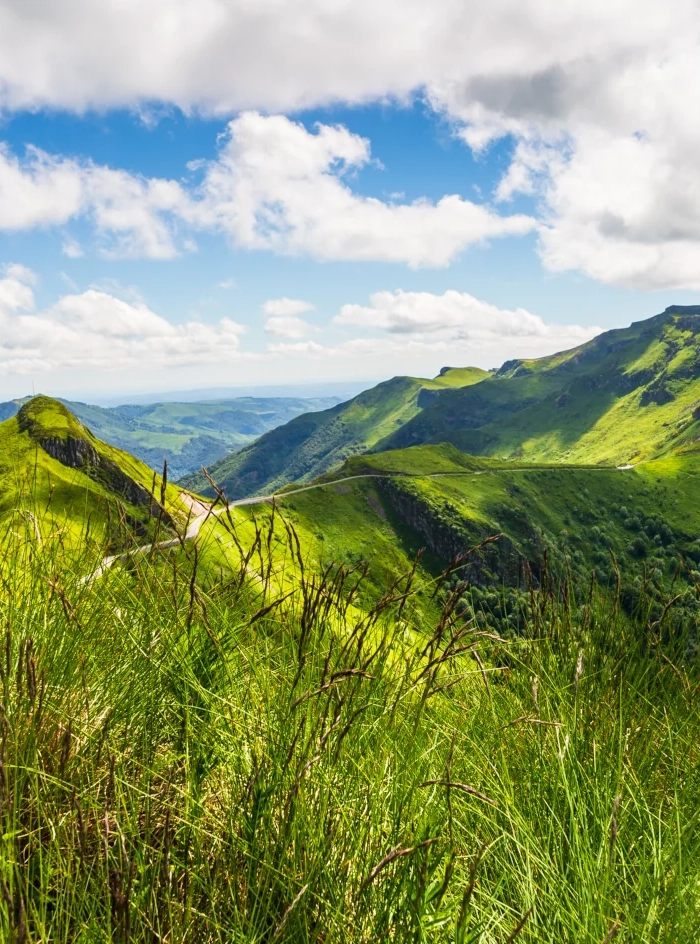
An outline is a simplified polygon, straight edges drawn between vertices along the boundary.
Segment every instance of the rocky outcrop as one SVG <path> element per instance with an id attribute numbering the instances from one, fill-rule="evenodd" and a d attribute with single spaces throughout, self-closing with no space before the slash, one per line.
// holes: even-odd
<path id="1" fill-rule="evenodd" d="M 440 391 L 426 388 L 422 388 L 418 393 L 417 402 L 418 407 L 425 408 L 435 402 L 438 398 L 440 394 Z"/>
<path id="2" fill-rule="evenodd" d="M 46 425 L 46 415 L 31 401 L 18 411 L 17 420 L 20 432 L 26 432 L 48 455 L 68 468 L 78 470 L 99 484 L 107 491 L 135 508 L 147 509 L 151 515 L 158 516 L 159 508 L 149 491 L 125 472 L 117 462 L 102 454 L 97 447 L 97 442 L 87 428 L 60 404 L 51 404 L 50 408 L 56 410 L 65 426 L 58 431 Z M 168 524 L 174 523 L 166 516 Z"/>
<path id="3" fill-rule="evenodd" d="M 96 449 L 87 439 L 70 437 L 65 438 L 51 437 L 37 437 L 36 441 L 48 454 L 65 466 L 75 469 L 84 470 L 88 467 L 95 467 L 99 465 L 100 458 Z"/>
<path id="4" fill-rule="evenodd" d="M 458 525 L 458 515 L 442 515 L 403 484 L 391 478 L 377 480 L 377 487 L 395 514 L 421 538 L 429 549 L 445 562 L 449 562 L 493 535 L 485 531 L 473 530 L 469 533 Z M 461 571 L 464 578 L 477 585 L 505 584 L 509 586 L 524 586 L 530 578 L 537 585 L 535 574 L 539 572 L 539 562 L 530 562 L 519 550 L 509 537 L 503 534 L 497 540 L 472 554 Z"/>
<path id="5" fill-rule="evenodd" d="M 37 440 L 42 449 L 63 465 L 81 471 L 105 488 L 133 506 L 140 508 L 148 508 L 152 516 L 158 516 L 159 510 L 149 491 L 125 473 L 116 462 L 100 454 L 91 442 L 86 438 L 68 437 L 64 438 L 48 437 Z"/>

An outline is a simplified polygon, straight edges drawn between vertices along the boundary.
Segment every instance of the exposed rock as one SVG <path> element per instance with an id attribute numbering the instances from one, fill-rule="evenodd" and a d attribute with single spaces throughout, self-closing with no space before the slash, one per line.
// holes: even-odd
<path id="1" fill-rule="evenodd" d="M 387 500 L 393 511 L 423 539 L 430 550 L 447 563 L 492 535 L 486 532 L 467 534 L 454 523 L 439 515 L 416 495 L 391 478 L 378 479 L 377 486 Z M 539 562 L 529 562 L 508 536 L 502 534 L 497 540 L 476 552 L 470 557 L 461 571 L 465 579 L 477 585 L 504 583 L 510 586 L 522 586 L 526 584 L 526 574 L 539 571 Z"/>
<path id="2" fill-rule="evenodd" d="M 688 306 L 678 305 L 671 305 L 665 309 L 664 314 L 695 316 L 700 315 L 700 305 L 692 305 Z M 692 330 L 700 330 L 700 324 L 699 324 Z"/>
<path id="3" fill-rule="evenodd" d="M 31 401 L 20 409 L 17 415 L 18 426 L 21 432 L 26 432 L 48 455 L 68 468 L 78 470 L 132 506 L 147 509 L 152 516 L 157 517 L 160 513 L 160 509 L 148 490 L 132 478 L 113 460 L 101 454 L 96 445 L 97 441 L 87 428 L 62 405 L 57 404 L 52 407 L 65 412 L 64 419 L 68 417 L 68 430 L 60 429 L 60 435 L 52 435 L 42 424 L 42 414 L 34 409 Z M 164 518 L 168 524 L 175 524 L 167 514 Z"/>

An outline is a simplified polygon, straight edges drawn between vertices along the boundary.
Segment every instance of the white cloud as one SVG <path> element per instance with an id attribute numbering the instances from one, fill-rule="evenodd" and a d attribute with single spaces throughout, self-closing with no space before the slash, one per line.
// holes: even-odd
<path id="1" fill-rule="evenodd" d="M 177 182 L 159 179 L 147 179 L 124 171 L 96 165 L 89 161 L 80 162 L 46 154 L 31 146 L 22 160 L 0 143 L 0 230 L 18 231 L 41 226 L 61 225 L 79 216 L 90 218 L 96 229 L 101 252 L 104 256 L 137 257 L 167 260 L 179 253 L 175 218 L 187 213 L 188 197 Z M 83 252 L 78 243 L 70 237 L 64 240 L 63 253 L 74 259 Z"/>
<path id="2" fill-rule="evenodd" d="M 6 152 L 0 152 L 0 229 L 18 229 L 40 224 L 61 223 L 80 215 L 93 221 L 103 257 L 170 259 L 196 247 L 183 232 L 202 230 L 222 232 L 238 247 L 335 260 L 376 260 L 408 263 L 411 267 L 448 265 L 466 247 L 495 237 L 522 234 L 534 229 L 535 221 L 524 215 L 500 215 L 486 206 L 448 194 L 435 203 L 423 199 L 404 204 L 357 195 L 348 184 L 349 171 L 364 167 L 370 160 L 370 142 L 340 126 L 318 125 L 313 133 L 285 117 L 246 112 L 230 123 L 216 160 L 193 167 L 204 173 L 200 185 L 188 188 L 173 180 L 147 178 L 88 162 L 79 164 L 31 151 L 23 162 Z M 69 241 L 63 249 L 68 254 L 78 251 Z"/>
<path id="3" fill-rule="evenodd" d="M 194 223 L 226 232 L 238 246 L 337 260 L 376 260 L 408 263 L 411 267 L 448 265 L 466 247 L 493 237 L 522 234 L 534 229 L 534 221 L 523 215 L 501 216 L 487 207 L 450 194 L 433 203 L 424 198 L 410 203 L 385 202 L 353 193 L 347 179 L 349 170 L 364 167 L 370 160 L 370 142 L 340 126 L 318 125 L 314 134 L 284 116 L 269 117 L 248 111 L 229 123 L 227 137 L 218 158 L 207 165 L 197 204 L 188 207 Z"/>
<path id="4" fill-rule="evenodd" d="M 700 288 L 698 269 L 700 202 L 698 49 L 700 45 L 700 7 L 695 0 L 493 0 L 473 6 L 458 0 L 355 0 L 351 3 L 226 0 L 56 0 L 40 3 L 4 0 L 0 6 L 0 105 L 10 109 L 50 106 L 81 111 L 91 107 L 180 108 L 230 114 L 243 110 L 291 111 L 338 101 L 357 102 L 423 94 L 455 122 L 466 142 L 477 150 L 508 134 L 516 141 L 515 157 L 496 193 L 503 200 L 522 192 L 538 197 L 542 221 L 541 256 L 552 270 L 579 269 L 604 282 L 643 288 Z M 79 213 L 92 212 L 110 252 L 166 258 L 186 248 L 175 232 L 179 221 L 224 230 L 237 245 L 330 258 L 397 260 L 418 265 L 444 265 L 470 243 L 518 229 L 516 221 L 450 195 L 432 205 L 371 201 L 353 192 L 346 169 L 361 168 L 369 159 L 369 145 L 343 129 L 326 129 L 312 136 L 285 120 L 256 116 L 234 121 L 219 159 L 206 168 L 206 191 L 192 206 L 178 183 L 106 179 L 84 187 L 85 167 L 32 150 L 23 163 L 4 150 L 0 155 L 0 227 L 59 225 Z M 291 167 L 279 166 L 283 147 Z"/>
<path id="5" fill-rule="evenodd" d="M 89 107 L 146 106 L 154 102 L 173 103 L 187 110 L 194 108 L 228 113 L 250 107 L 284 111 L 337 100 L 363 101 L 390 93 L 404 94 L 446 69 L 449 73 L 470 50 L 462 50 L 466 28 L 475 29 L 461 0 L 439 0 L 429 5 L 423 0 L 356 0 L 352 3 L 330 4 L 323 0 L 307 0 L 292 5 L 284 0 L 198 0 L 100 0 L 60 0 L 28 4 L 26 0 L 4 0 L 0 8 L 0 100 L 9 108 L 52 106 L 82 111 Z"/>
<path id="6" fill-rule="evenodd" d="M 305 337 L 311 329 L 310 324 L 305 320 L 295 316 L 289 315 L 267 317 L 265 324 L 265 332 L 273 336 L 281 338 L 297 340 Z"/>
<path id="7" fill-rule="evenodd" d="M 110 371 L 139 367 L 147 371 L 159 368 L 224 362 L 240 355 L 240 337 L 246 328 L 230 319 L 223 319 L 216 324 L 189 323 L 174 325 L 139 302 L 129 302 L 96 289 L 64 296 L 48 309 L 35 311 L 34 296 L 25 274 L 16 270 L 0 281 L 0 372 L 21 373 L 93 368 Z"/>
<path id="8" fill-rule="evenodd" d="M 175 367 L 179 385 L 186 376 L 192 386 L 230 383 L 232 362 L 239 382 L 259 382 L 261 366 L 273 370 L 279 381 L 292 382 L 310 378 L 329 381 L 360 376 L 382 378 L 389 372 L 431 377 L 445 364 L 492 367 L 511 357 L 536 357 L 578 345 L 598 333 L 598 328 L 552 324 L 523 309 L 502 309 L 461 292 L 451 291 L 439 295 L 398 291 L 372 294 L 368 305 L 343 305 L 335 320 L 336 327 L 358 329 L 359 334 L 327 343 L 305 337 L 313 328 L 296 315 L 269 315 L 268 321 L 280 320 L 264 353 L 244 349 L 241 339 L 247 328 L 228 318 L 209 324 L 194 322 L 174 325 L 155 312 L 133 291 L 107 287 L 72 291 L 45 308 L 37 309 L 31 284 L 35 274 L 21 266 L 7 266 L 0 282 L 0 382 L 8 397 L 20 394 L 24 376 L 74 389 L 90 376 L 95 387 L 140 386 L 143 390 L 172 387 Z"/>
<path id="9" fill-rule="evenodd" d="M 541 317 L 521 308 L 512 310 L 502 309 L 467 294 L 451 290 L 440 295 L 424 292 L 407 292 L 399 290 L 373 293 L 370 306 L 351 304 L 344 305 L 333 321 L 339 325 L 378 329 L 395 336 L 405 336 L 407 343 L 426 345 L 443 344 L 447 342 L 467 342 L 471 348 L 494 346 L 517 342 L 530 352 L 535 349 L 550 352 L 560 346 L 571 347 L 588 340 L 600 332 L 602 328 L 571 325 L 546 324 Z M 371 340 L 363 339 L 362 343 L 372 344 Z"/>
<path id="10" fill-rule="evenodd" d="M 108 256 L 159 259 L 171 259 L 180 253 L 176 237 L 176 218 L 187 212 L 189 199 L 178 182 L 162 179 L 148 179 L 122 171 L 105 167 L 91 166 L 86 170 L 84 179 L 87 203 L 99 233 L 104 234 L 106 241 L 103 247 L 103 254 Z"/>
<path id="11" fill-rule="evenodd" d="M 285 298 L 271 299 L 265 302 L 262 307 L 263 312 L 267 315 L 276 316 L 294 316 L 314 310 L 314 305 L 303 300 Z"/>
<path id="12" fill-rule="evenodd" d="M 5 264 L 4 270 L 5 276 L 9 279 L 27 285 L 37 284 L 38 276 L 34 271 L 24 265 L 16 263 Z"/>
<path id="13" fill-rule="evenodd" d="M 559 16 L 545 16 L 544 3 L 528 3 L 528 27 L 509 50 L 503 42 L 489 47 L 494 61 L 471 74 L 432 87 L 432 101 L 460 122 L 463 138 L 477 150 L 500 136 L 512 135 L 516 142 L 514 157 L 497 190 L 497 197 L 508 201 L 516 192 L 535 195 L 541 207 L 540 254 L 546 267 L 555 271 L 578 269 L 604 283 L 640 289 L 700 288 L 700 270 L 696 261 L 700 252 L 700 166 L 697 161 L 700 133 L 695 116 L 700 106 L 697 51 L 700 40 L 700 6 L 690 0 L 669 4 L 648 0 L 610 4 L 601 2 L 558 7 Z"/>
<path id="14" fill-rule="evenodd" d="M 29 148 L 25 160 L 21 161 L 0 143 L 0 229 L 19 230 L 64 223 L 84 209 L 83 190 L 80 168 L 72 161 L 53 157 L 35 148 Z"/>
<path id="15" fill-rule="evenodd" d="M 302 300 L 283 297 L 276 299 L 270 299 L 263 304 L 262 311 L 267 316 L 265 322 L 265 332 L 273 337 L 297 341 L 304 338 L 313 329 L 308 321 L 297 316 L 314 309 L 312 304 Z"/>
<path id="16" fill-rule="evenodd" d="M 67 236 L 63 239 L 62 252 L 67 258 L 74 259 L 80 258 L 84 256 L 84 252 L 79 242 L 71 237 Z"/>

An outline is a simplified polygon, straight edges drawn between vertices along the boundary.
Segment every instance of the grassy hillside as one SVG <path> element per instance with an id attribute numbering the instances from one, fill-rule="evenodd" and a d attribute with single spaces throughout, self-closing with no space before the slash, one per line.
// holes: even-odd
<path id="1" fill-rule="evenodd" d="M 113 446 L 131 453 L 157 471 L 162 470 L 164 458 L 169 463 L 171 476 L 175 479 L 209 465 L 268 431 L 305 412 L 326 409 L 338 402 L 338 398 L 242 398 L 196 402 L 168 402 L 105 408 L 80 402 L 60 401 L 96 435 Z M 26 399 L 0 403 L 0 421 L 15 415 Z"/>
<path id="2" fill-rule="evenodd" d="M 646 606 L 628 618 L 618 601 L 569 582 L 524 592 L 515 603 L 524 615 L 516 633 L 503 638 L 459 611 L 451 593 L 433 618 L 412 604 L 410 577 L 399 581 L 387 598 L 365 607 L 359 573 L 311 570 L 303 545 L 278 517 L 271 531 L 259 525 L 254 542 L 240 545 L 250 564 L 204 581 L 199 550 L 189 544 L 139 558 L 88 585 L 80 578 L 98 563 L 88 549 L 66 561 L 63 550 L 17 537 L 12 561 L 27 578 L 19 590 L 0 583 L 2 730 L 0 745 L 2 840 L 0 844 L 0 939 L 10 941 L 123 942 L 337 944 L 390 940 L 459 944 L 644 942 L 650 944 L 695 944 L 700 917 L 700 763 L 700 678 L 688 632 L 672 632 L 668 609 L 654 622 Z M 293 593 L 275 594 L 283 548 Z M 61 439 L 65 417 L 59 416 L 48 426 Z"/>
<path id="3" fill-rule="evenodd" d="M 700 308 L 674 306 L 659 315 L 626 328 L 610 331 L 575 349 L 539 359 L 510 361 L 491 374 L 473 369 L 448 369 L 433 381 L 396 377 L 333 409 L 298 418 L 264 436 L 236 454 L 215 463 L 209 470 L 231 499 L 271 491 L 291 482 L 304 482 L 339 466 L 349 455 L 396 449 L 423 443 L 451 442 L 467 454 L 575 464 L 620 464 L 658 457 L 700 437 Z M 211 494 L 204 476 L 194 475 L 187 482 L 196 490 Z"/>
<path id="4" fill-rule="evenodd" d="M 447 391 L 377 448 L 398 448 L 424 442 L 449 441 L 469 453 L 550 461 L 611 463 L 634 462 L 663 454 L 681 444 L 696 440 L 700 434 L 700 308 L 675 306 L 658 316 L 619 330 L 610 331 L 575 349 L 541 359 L 508 362 L 482 382 L 466 389 Z"/>
<path id="5" fill-rule="evenodd" d="M 504 633 L 512 627 L 513 592 L 542 581 L 545 570 L 560 580 L 572 575 L 579 587 L 589 586 L 592 575 L 604 590 L 620 593 L 626 613 L 632 614 L 645 594 L 658 617 L 660 602 L 675 587 L 677 598 L 674 613 L 679 622 L 698 620 L 697 589 L 700 584 L 700 514 L 696 498 L 700 484 L 700 453 L 690 451 L 627 469 L 506 462 L 469 457 L 447 444 L 351 458 L 322 487 L 277 494 L 278 509 L 300 534 L 310 568 L 315 572 L 341 560 L 356 567 L 369 566 L 368 584 L 377 596 L 386 591 L 397 574 L 409 571 L 418 553 L 424 551 L 417 570 L 428 581 L 458 556 L 491 537 L 499 537 L 465 559 L 450 586 L 466 579 L 465 600 L 489 601 L 491 625 Z M 252 523 L 270 520 L 271 505 L 237 506 L 231 513 L 248 541 L 254 532 Z"/>
<path id="6" fill-rule="evenodd" d="M 210 472 L 230 499 L 272 491 L 291 481 L 307 481 L 340 464 L 348 456 L 367 451 L 421 412 L 444 391 L 479 382 L 489 374 L 476 368 L 451 369 L 447 368 L 434 380 L 426 380 L 408 377 L 397 377 L 360 394 L 352 400 L 322 412 L 305 414 L 263 436 L 249 446 L 211 466 Z M 196 475 L 186 480 L 187 486 L 203 494 L 212 494 L 207 481 L 202 475 Z"/>
<path id="7" fill-rule="evenodd" d="M 163 526 L 185 516 L 187 510 L 176 487 L 168 485 L 162 493 L 162 479 L 138 459 L 99 440 L 60 402 L 39 396 L 25 403 L 16 415 L 0 423 L 0 525 L 11 529 L 16 518 L 30 519 L 39 536 L 59 535 L 61 540 L 76 548 L 88 539 L 97 546 L 120 546 L 153 534 L 159 517 Z"/>
<path id="8" fill-rule="evenodd" d="M 631 469 L 541 464 L 469 456 L 447 443 L 351 457 L 317 488 L 281 494 L 277 502 L 235 507 L 208 520 L 195 540 L 186 542 L 178 489 L 164 488 L 165 511 L 184 540 L 122 561 L 94 578 L 111 536 L 108 509 L 123 509 L 130 527 L 154 533 L 153 474 L 142 463 L 97 440 L 63 405 L 40 396 L 0 426 L 0 522 L 5 525 L 0 585 L 2 736 L 0 740 L 0 940 L 14 941 L 329 944 L 386 941 L 449 944 L 562 943 L 695 944 L 700 917 L 700 673 L 697 660 L 700 451 L 690 446 Z M 498 532 L 503 536 L 470 555 L 469 548 Z M 361 409 L 387 417 L 371 399 Z M 88 521 L 94 521 L 95 540 L 84 539 Z"/>

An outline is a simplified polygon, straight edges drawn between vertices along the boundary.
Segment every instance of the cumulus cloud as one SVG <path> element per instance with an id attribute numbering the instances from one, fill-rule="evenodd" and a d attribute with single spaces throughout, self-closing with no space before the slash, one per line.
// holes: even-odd
<path id="1" fill-rule="evenodd" d="M 10 373 L 42 372 L 65 369 L 98 368 L 104 370 L 118 370 L 133 367 L 154 368 L 223 362 L 240 354 L 240 337 L 246 328 L 230 319 L 224 319 L 213 325 L 194 322 L 174 325 L 139 302 L 129 302 L 95 289 L 64 296 L 48 309 L 37 311 L 27 273 L 15 266 L 0 281 L 0 370 Z"/>
<path id="2" fill-rule="evenodd" d="M 262 309 L 265 314 L 271 316 L 296 316 L 314 309 L 314 305 L 303 300 L 284 297 L 276 299 L 270 299 L 263 304 Z"/>
<path id="3" fill-rule="evenodd" d="M 309 322 L 299 317 L 300 314 L 313 310 L 314 306 L 306 301 L 284 297 L 266 301 L 261 308 L 265 316 L 265 332 L 273 337 L 291 340 L 299 340 L 305 337 L 311 329 Z"/>
<path id="4" fill-rule="evenodd" d="M 24 162 L 12 154 L 4 144 L 0 144 L 0 229 L 19 230 L 65 223 L 84 209 L 83 187 L 80 168 L 75 162 L 58 157 L 53 157 L 35 148 L 29 148 Z"/>
<path id="5" fill-rule="evenodd" d="M 0 7 L 0 105 L 10 109 L 47 106 L 73 109 L 175 105 L 188 110 L 233 114 L 243 110 L 292 111 L 339 101 L 354 102 L 425 95 L 477 152 L 503 136 L 513 138 L 515 155 L 495 193 L 504 202 L 521 192 L 537 198 L 542 223 L 540 249 L 544 265 L 553 270 L 579 269 L 604 282 L 641 288 L 700 288 L 698 270 L 700 199 L 697 52 L 700 42 L 700 8 L 695 0 L 559 0 L 493 0 L 473 8 L 459 0 L 358 0 L 338 5 L 316 0 L 291 5 L 283 0 L 140 0 L 54 0 L 50 3 L 4 0 Z M 178 250 L 176 220 L 221 229 L 238 245 L 335 258 L 398 260 L 416 265 L 443 265 L 472 242 L 514 230 L 514 219 L 449 195 L 432 205 L 369 201 L 353 192 L 346 170 L 361 168 L 370 157 L 367 143 L 340 128 L 309 135 L 289 121 L 258 116 L 232 123 L 220 157 L 206 169 L 205 196 L 191 204 L 173 183 L 154 189 L 146 181 L 102 181 L 101 197 L 81 184 L 84 169 L 70 161 L 31 151 L 24 166 L 6 150 L 0 153 L 0 225 L 9 228 L 61 224 L 89 206 L 106 239 L 105 252 L 168 257 Z M 285 147 L 291 168 L 279 167 L 274 147 Z"/>
<path id="6" fill-rule="evenodd" d="M 519 214 L 503 215 L 484 205 L 447 194 L 435 204 L 424 198 L 410 203 L 385 202 L 354 193 L 347 179 L 349 170 L 363 168 L 370 160 L 370 142 L 340 126 L 318 125 L 313 133 L 284 116 L 267 116 L 247 111 L 229 124 L 216 160 L 197 165 L 203 176 L 197 186 L 164 179 L 149 179 L 117 169 L 54 158 L 31 151 L 24 161 L 0 151 L 0 229 L 18 229 L 40 224 L 63 223 L 81 214 L 94 222 L 103 256 L 169 259 L 194 246 L 187 233 L 198 230 L 222 232 L 238 247 L 335 260 L 376 260 L 408 263 L 411 267 L 448 265 L 464 248 L 491 238 L 527 233 L 536 225 L 533 219 Z M 79 250 L 69 241 L 66 254 Z"/>
<path id="7" fill-rule="evenodd" d="M 63 239 L 62 252 L 67 258 L 74 259 L 80 258 L 84 256 L 84 252 L 79 242 L 71 237 L 69 235 Z"/>
<path id="8" fill-rule="evenodd" d="M 548 270 L 559 271 L 578 269 L 604 283 L 640 289 L 700 288 L 700 271 L 696 263 L 700 249 L 700 171 L 696 157 L 700 143 L 700 131 L 694 118 L 700 106 L 700 85 L 697 80 L 697 50 L 700 39 L 700 7 L 691 0 L 681 0 L 672 6 L 651 0 L 639 3 L 622 0 L 615 4 L 559 5 L 559 15 L 543 19 L 544 4 L 527 3 L 529 26 L 505 58 L 497 42 L 493 62 L 461 78 L 435 84 L 430 91 L 434 104 L 455 119 L 466 142 L 476 151 L 507 135 L 516 142 L 513 159 L 498 187 L 496 197 L 505 201 L 520 193 L 536 196 L 539 203 L 541 257 Z"/>
<path id="9" fill-rule="evenodd" d="M 0 230 L 19 231 L 37 227 L 61 225 L 81 216 L 90 220 L 95 227 L 100 248 L 104 256 L 137 257 L 168 260 L 179 253 L 175 221 L 187 214 L 188 196 L 178 182 L 161 179 L 149 179 L 120 170 L 50 155 L 30 146 L 22 158 L 12 154 L 5 145 L 0 144 Z M 63 251 L 70 258 L 81 256 L 82 248 L 68 235 L 64 240 Z"/>
<path id="10" fill-rule="evenodd" d="M 519 342 L 528 353 L 535 349 L 550 352 L 558 347 L 571 347 L 588 340 L 600 332 L 602 328 L 549 324 L 545 323 L 541 317 L 521 308 L 512 310 L 502 309 L 467 294 L 451 290 L 440 295 L 424 292 L 408 292 L 400 290 L 374 293 L 370 298 L 371 305 L 345 304 L 333 321 L 339 325 L 378 329 L 395 336 L 404 336 L 409 343 L 442 344 L 446 342 L 468 342 L 471 347 L 492 346 L 514 341 Z"/>
<path id="11" fill-rule="evenodd" d="M 426 82 L 436 70 L 455 68 L 467 51 L 462 49 L 466 27 L 474 28 L 461 0 L 439 0 L 429 5 L 422 0 L 361 0 L 333 5 L 321 0 L 290 4 L 284 0 L 201 0 L 195 4 L 190 0 L 55 0 L 29 3 L 25 0 L 4 0 L 0 8 L 0 86 L 3 104 L 11 108 L 53 106 L 81 111 L 91 107 L 135 106 L 156 102 L 173 103 L 182 108 L 226 113 L 250 107 L 284 111 L 340 100 L 364 101 L 389 93 L 401 95 Z"/>
<path id="12" fill-rule="evenodd" d="M 488 207 L 448 194 L 435 203 L 425 199 L 409 203 L 388 203 L 354 193 L 347 180 L 348 171 L 366 166 L 370 159 L 370 142 L 340 126 L 318 125 L 314 133 L 283 116 L 267 116 L 248 111 L 229 123 L 224 145 L 217 159 L 207 165 L 196 204 L 189 207 L 192 220 L 200 226 L 219 228 L 240 247 L 309 255 L 320 259 L 407 262 L 411 267 L 448 265 L 464 248 L 492 237 L 528 233 L 535 225 L 533 220 L 524 215 L 499 215 Z"/>

